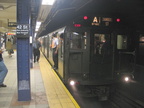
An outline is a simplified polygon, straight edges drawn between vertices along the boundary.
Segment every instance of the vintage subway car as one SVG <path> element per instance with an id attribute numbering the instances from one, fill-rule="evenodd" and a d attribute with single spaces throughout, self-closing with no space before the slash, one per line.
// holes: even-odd
<path id="1" fill-rule="evenodd" d="M 136 56 L 136 50 L 138 43 L 138 34 L 135 29 L 135 28 L 130 25 L 124 18 L 107 16 L 88 15 L 86 16 L 81 15 L 77 17 L 71 21 L 66 25 L 40 38 L 42 42 L 42 51 L 45 56 L 52 66 L 53 65 L 52 54 L 52 49 L 49 47 L 52 41 L 52 33 L 56 33 L 59 40 L 58 61 L 58 68 L 56 72 L 65 84 L 72 84 L 72 86 L 78 86 L 87 87 L 91 90 L 94 95 L 101 97 L 103 96 L 106 97 L 109 95 L 110 88 L 112 84 L 116 83 L 124 78 L 127 81 L 134 77 L 133 75 L 135 70 Z M 60 35 L 63 35 L 63 38 L 60 38 Z"/>

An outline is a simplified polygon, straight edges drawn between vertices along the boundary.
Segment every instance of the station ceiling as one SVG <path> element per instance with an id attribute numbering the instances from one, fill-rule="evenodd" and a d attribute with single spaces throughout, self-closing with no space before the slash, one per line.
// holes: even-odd
<path id="1" fill-rule="evenodd" d="M 136 19 L 138 23 L 139 22 L 137 25 L 143 26 L 142 25 L 144 22 L 144 0 L 55 0 L 57 1 L 53 6 L 53 7 L 50 5 L 42 5 L 42 7 L 40 3 L 39 13 L 38 11 L 37 21 L 39 21 L 43 22 L 39 34 L 44 34 L 53 30 L 56 26 L 60 26 L 64 24 L 64 23 L 80 13 L 83 14 L 87 13 L 106 14 L 110 14 L 114 16 L 121 15 L 126 16 L 126 17 L 134 22 L 135 22 Z M 8 32 L 14 29 L 16 28 L 8 27 L 8 22 L 16 22 L 17 4 L 16 3 L 17 0 L 0 0 L 0 32 L 3 33 Z M 33 1 L 39 1 L 37 0 L 30 0 Z M 38 0 L 41 1 L 43 0 Z"/>
<path id="2" fill-rule="evenodd" d="M 18 0 L 0 0 L 0 33 L 13 32 L 11 31 L 16 30 L 16 27 L 8 27 L 8 22 L 13 22 L 11 23 L 15 22 L 16 24 L 17 20 L 17 5 L 16 1 Z M 42 7 L 40 3 L 39 6 L 40 4 L 39 11 L 37 14 L 39 15 L 35 18 L 37 18 L 37 20 L 43 22 L 47 16 L 51 8 L 51 5 L 42 5 Z M 31 0 L 32 4 L 35 5 L 33 1 L 40 1 L 40 2 L 43 0 Z"/>
<path id="3" fill-rule="evenodd" d="M 127 21 L 128 21 L 140 28 L 144 29 L 144 0 L 61 0 L 61 2 L 59 2 L 60 0 L 56 3 L 54 4 L 49 14 L 38 33 L 38 36 L 42 36 L 47 34 L 47 33 L 51 32 L 59 27 L 63 26 L 64 25 L 69 22 L 71 18 L 74 18 L 79 15 L 87 15 L 89 12 L 89 14 L 102 15 L 110 15 L 114 17 L 117 16 L 125 17 Z"/>
<path id="4" fill-rule="evenodd" d="M 14 29 L 16 28 L 8 27 L 8 22 L 16 22 L 16 0 L 0 0 L 0 32 L 3 33 L 8 32 Z"/>

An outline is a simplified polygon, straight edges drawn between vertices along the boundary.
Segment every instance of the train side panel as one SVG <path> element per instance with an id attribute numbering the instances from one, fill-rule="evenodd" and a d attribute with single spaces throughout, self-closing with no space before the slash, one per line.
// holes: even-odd
<path id="1" fill-rule="evenodd" d="M 64 39 L 60 38 L 60 35 L 63 34 L 65 27 L 61 28 L 51 33 L 49 33 L 46 37 L 42 38 L 43 42 L 42 40 L 42 51 L 43 53 L 46 57 L 52 66 L 52 68 L 54 64 L 53 59 L 52 52 L 53 52 L 51 47 L 50 47 L 52 43 L 52 35 L 55 34 L 56 34 L 59 41 L 59 45 L 58 48 L 59 46 L 58 55 L 58 69 L 56 70 L 61 79 L 64 80 L 64 68 L 63 70 L 64 66 Z"/>

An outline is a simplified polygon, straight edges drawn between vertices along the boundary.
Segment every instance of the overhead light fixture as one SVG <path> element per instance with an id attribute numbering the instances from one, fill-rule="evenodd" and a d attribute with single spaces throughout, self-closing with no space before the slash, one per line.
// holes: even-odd
<path id="1" fill-rule="evenodd" d="M 42 5 L 53 5 L 53 4 L 55 0 L 42 0 Z"/>
<path id="2" fill-rule="evenodd" d="M 39 31 L 38 30 L 41 24 L 41 22 L 36 22 L 36 26 L 35 31 Z"/>

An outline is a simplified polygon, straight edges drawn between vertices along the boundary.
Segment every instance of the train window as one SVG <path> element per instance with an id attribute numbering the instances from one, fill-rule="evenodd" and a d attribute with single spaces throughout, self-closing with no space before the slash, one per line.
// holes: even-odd
<path id="1" fill-rule="evenodd" d="M 127 49 L 127 36 L 125 35 L 117 35 L 117 49 Z"/>
<path id="2" fill-rule="evenodd" d="M 110 37 L 110 35 L 108 34 L 94 34 L 94 54 L 102 54 L 102 52 L 106 49 L 107 49 L 108 46 L 111 46 Z"/>
<path id="3" fill-rule="evenodd" d="M 144 61 L 143 63 L 144 59 L 144 34 L 141 34 L 139 38 L 139 46 L 138 50 L 137 63 L 141 65 L 144 65 Z"/>
<path id="4" fill-rule="evenodd" d="M 52 42 L 52 36 L 49 36 L 49 47 L 50 45 L 51 47 Z M 51 50 L 53 49 L 50 47 L 50 51 Z"/>
<path id="5" fill-rule="evenodd" d="M 84 42 L 83 46 L 83 49 L 86 49 L 87 47 L 87 32 L 84 32 L 83 39 L 83 44 Z"/>
<path id="6" fill-rule="evenodd" d="M 70 38 L 71 42 L 70 40 L 70 48 L 73 49 L 86 49 L 87 47 L 87 32 L 73 32 Z"/>
<path id="7" fill-rule="evenodd" d="M 59 47 L 60 51 L 60 57 L 63 58 L 64 48 L 64 34 L 62 34 L 64 33 L 60 34 L 59 46 L 60 48 Z"/>
<path id="8" fill-rule="evenodd" d="M 144 43 L 144 35 L 141 35 L 139 41 L 141 42 L 139 43 Z"/>

